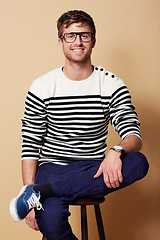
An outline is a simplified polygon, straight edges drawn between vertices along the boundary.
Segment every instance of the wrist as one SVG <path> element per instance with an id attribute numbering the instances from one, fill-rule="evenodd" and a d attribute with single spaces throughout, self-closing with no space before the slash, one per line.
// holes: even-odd
<path id="1" fill-rule="evenodd" d="M 109 149 L 108 154 L 111 155 L 115 155 L 121 157 L 121 152 L 115 151 L 113 149 Z"/>
<path id="2" fill-rule="evenodd" d="M 111 159 L 113 160 L 114 158 L 114 160 L 121 159 L 121 152 L 114 151 L 113 149 L 109 149 L 109 151 L 108 151 L 104 160 L 108 160 L 107 161 Z"/>

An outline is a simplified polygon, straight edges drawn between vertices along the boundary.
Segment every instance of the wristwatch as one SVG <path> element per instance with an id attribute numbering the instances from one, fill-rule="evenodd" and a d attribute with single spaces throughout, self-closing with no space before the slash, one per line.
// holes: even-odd
<path id="1" fill-rule="evenodd" d="M 117 145 L 114 146 L 109 149 L 115 150 L 114 151 L 122 153 L 121 154 L 122 157 L 125 153 L 124 150 L 121 146 Z"/>

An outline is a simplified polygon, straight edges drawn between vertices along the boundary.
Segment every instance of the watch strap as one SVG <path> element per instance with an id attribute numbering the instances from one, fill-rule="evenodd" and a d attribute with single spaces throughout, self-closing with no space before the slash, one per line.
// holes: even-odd
<path id="1" fill-rule="evenodd" d="M 125 153 L 124 149 L 120 146 L 114 146 L 110 148 L 110 150 L 114 150 L 114 151 L 122 153 L 121 154 L 122 157 Z"/>

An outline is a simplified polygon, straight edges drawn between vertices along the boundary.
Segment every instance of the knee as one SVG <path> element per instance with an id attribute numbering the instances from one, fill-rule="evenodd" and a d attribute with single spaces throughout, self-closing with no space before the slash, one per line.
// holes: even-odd
<path id="1" fill-rule="evenodd" d="M 140 179 L 146 176 L 148 172 L 149 166 L 149 164 L 146 157 L 145 156 L 145 155 L 139 152 L 132 152 L 134 153 L 130 153 L 133 160 L 135 164 L 135 170 L 139 170 L 139 177 Z"/>

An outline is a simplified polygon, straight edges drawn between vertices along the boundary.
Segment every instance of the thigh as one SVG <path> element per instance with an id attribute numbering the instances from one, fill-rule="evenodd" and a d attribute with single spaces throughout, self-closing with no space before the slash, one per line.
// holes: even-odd
<path id="1" fill-rule="evenodd" d="M 66 173 L 62 174 L 60 178 L 61 179 L 56 179 L 51 183 L 53 188 L 58 196 L 60 196 L 63 200 L 68 202 L 72 201 L 76 198 L 81 197 L 88 197 L 99 198 L 105 195 L 106 187 L 106 186 L 103 180 L 103 175 L 96 179 L 94 177 L 101 163 L 101 161 L 93 160 L 86 161 L 88 160 L 84 161 L 80 161 L 69 165 L 66 169 Z"/>

